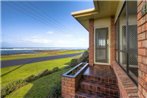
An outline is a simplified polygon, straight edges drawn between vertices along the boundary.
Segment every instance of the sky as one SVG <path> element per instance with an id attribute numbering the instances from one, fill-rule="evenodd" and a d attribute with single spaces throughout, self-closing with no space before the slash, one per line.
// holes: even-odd
<path id="1" fill-rule="evenodd" d="M 1 28 L 2 30 L 2 39 L 1 41 L 2 47 L 81 47 L 88 48 L 88 31 L 76 20 L 72 17 L 71 12 L 87 9 L 92 8 L 94 7 L 93 2 L 94 1 L 10 1 L 3 1 L 1 6 L 2 6 L 1 20 L 2 24 Z"/>

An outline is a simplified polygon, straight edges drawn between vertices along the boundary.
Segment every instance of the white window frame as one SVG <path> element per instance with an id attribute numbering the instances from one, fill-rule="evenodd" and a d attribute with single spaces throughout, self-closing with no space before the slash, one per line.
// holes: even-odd
<path id="1" fill-rule="evenodd" d="M 106 26 L 107 27 L 94 27 L 94 64 L 106 65 L 110 65 L 110 54 L 111 56 L 110 49 L 111 44 L 110 41 L 110 37 L 111 39 L 110 32 L 110 27 Z M 95 39 L 96 41 L 96 35 L 95 37 L 96 33 L 96 29 L 101 29 L 102 28 L 108 28 L 108 42 L 107 40 L 108 46 L 108 52 L 109 50 L 108 57 L 108 63 L 96 62 L 96 57 L 95 52 L 96 54 L 96 50 L 95 47 L 96 49 L 96 44 Z"/>

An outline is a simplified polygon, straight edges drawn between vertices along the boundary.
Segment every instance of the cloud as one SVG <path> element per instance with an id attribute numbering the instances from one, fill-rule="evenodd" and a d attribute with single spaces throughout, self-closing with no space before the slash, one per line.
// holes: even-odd
<path id="1" fill-rule="evenodd" d="M 26 37 L 26 36 L 22 38 L 21 36 L 19 39 L 10 39 L 9 42 L 14 42 L 9 44 L 11 44 L 20 46 L 24 46 L 28 47 L 26 46 L 37 47 L 88 47 L 88 39 L 84 37 L 79 37 L 79 38 L 71 34 L 64 34 L 60 35 L 58 34 L 53 36 L 41 35 L 34 35 L 30 36 L 32 35 Z"/>
<path id="2" fill-rule="evenodd" d="M 79 42 L 88 42 L 88 40 L 84 38 L 79 38 Z"/>
<path id="3" fill-rule="evenodd" d="M 43 36 L 39 36 L 35 35 L 35 36 L 30 37 L 24 40 L 25 41 L 28 43 L 36 44 L 44 46 L 48 46 L 61 47 L 88 47 L 88 39 L 82 38 L 78 38 L 66 37 L 65 39 L 65 35 L 61 36 L 51 37 Z M 67 36 L 71 36 L 73 35 L 69 35 Z"/>
<path id="4" fill-rule="evenodd" d="M 74 35 L 70 34 L 64 34 L 65 37 L 72 37 Z"/>
<path id="5" fill-rule="evenodd" d="M 47 34 L 54 34 L 54 32 L 50 31 L 48 31 Z"/>
<path id="6" fill-rule="evenodd" d="M 74 38 L 70 39 L 72 38 L 69 38 L 65 39 L 56 39 L 53 43 L 55 47 L 88 47 L 88 39 L 80 38 Z"/>
<path id="7" fill-rule="evenodd" d="M 48 44 L 52 43 L 52 40 L 50 40 L 47 38 L 39 36 L 34 36 L 27 38 L 23 39 L 23 41 L 30 43 L 41 44 Z"/>

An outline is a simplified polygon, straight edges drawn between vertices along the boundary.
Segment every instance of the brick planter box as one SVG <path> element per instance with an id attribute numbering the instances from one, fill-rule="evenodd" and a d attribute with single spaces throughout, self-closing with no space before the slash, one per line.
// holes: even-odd
<path id="1" fill-rule="evenodd" d="M 88 67 L 88 63 L 81 63 L 79 64 L 67 72 L 62 75 L 62 97 L 65 98 L 75 98 L 75 95 L 77 88 L 78 90 L 79 82 L 83 73 L 87 68 Z"/>

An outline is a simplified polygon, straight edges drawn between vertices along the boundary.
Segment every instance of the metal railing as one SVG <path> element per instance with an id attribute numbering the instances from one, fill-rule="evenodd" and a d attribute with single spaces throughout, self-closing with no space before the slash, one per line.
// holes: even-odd
<path id="1" fill-rule="evenodd" d="M 65 77 L 75 78 L 76 77 L 81 73 L 85 71 L 85 70 L 88 66 L 88 63 L 82 62 L 81 63 L 77 65 L 70 70 L 63 74 L 62 76 Z"/>

